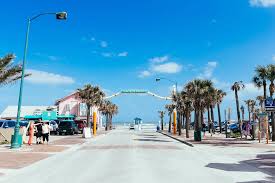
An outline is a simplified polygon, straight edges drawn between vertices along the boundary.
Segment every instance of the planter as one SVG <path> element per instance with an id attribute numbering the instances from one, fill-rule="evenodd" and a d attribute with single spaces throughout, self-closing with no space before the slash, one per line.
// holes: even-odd
<path id="1" fill-rule="evenodd" d="M 92 137 L 91 130 L 90 128 L 86 127 L 84 128 L 83 129 L 83 136 L 81 137 L 86 138 L 91 138 Z"/>

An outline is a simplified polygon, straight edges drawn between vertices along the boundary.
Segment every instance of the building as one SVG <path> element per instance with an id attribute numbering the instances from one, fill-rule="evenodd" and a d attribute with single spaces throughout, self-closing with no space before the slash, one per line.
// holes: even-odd
<path id="1" fill-rule="evenodd" d="M 57 105 L 57 110 L 59 115 L 74 115 L 76 118 L 76 120 L 86 120 L 87 112 L 86 104 L 81 102 L 81 100 L 76 96 L 76 92 L 57 100 L 55 103 L 56 107 Z M 97 107 L 92 107 L 91 112 L 91 121 L 93 116 L 93 112 L 96 112 L 97 114 L 97 120 L 100 126 L 102 126 L 102 116 Z"/>
<path id="2" fill-rule="evenodd" d="M 53 111 L 57 111 L 57 107 L 55 106 L 21 106 L 21 108 L 20 119 L 24 119 L 25 116 L 32 115 L 42 115 L 43 111 L 47 111 L 49 110 Z M 1 114 L 1 118 L 4 119 L 11 120 L 15 120 L 17 117 L 17 106 L 8 106 Z"/>

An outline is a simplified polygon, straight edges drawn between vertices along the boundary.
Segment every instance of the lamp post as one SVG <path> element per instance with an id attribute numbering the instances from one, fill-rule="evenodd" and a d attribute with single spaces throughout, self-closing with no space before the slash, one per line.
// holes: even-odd
<path id="1" fill-rule="evenodd" d="M 159 77 L 155 79 L 156 81 L 157 82 L 158 82 L 163 79 L 168 81 L 174 84 L 175 84 L 176 94 L 178 92 L 177 87 L 177 82 L 173 80 L 163 77 Z"/>
<path id="2" fill-rule="evenodd" d="M 177 94 L 178 93 L 177 86 L 177 82 L 173 80 L 163 77 L 159 77 L 155 79 L 156 81 L 157 82 L 158 82 L 163 79 L 168 81 L 174 84 L 175 85 L 175 89 L 174 94 Z M 176 106 L 173 112 L 173 129 L 174 127 L 173 132 L 174 136 L 176 133 L 176 121 L 177 115 Z"/>
<path id="3" fill-rule="evenodd" d="M 55 15 L 57 20 L 66 20 L 67 18 L 67 13 L 65 12 L 60 12 L 56 13 L 42 13 L 27 19 L 27 27 L 25 43 L 23 60 L 22 69 L 20 86 L 18 104 L 17 113 L 17 117 L 16 124 L 14 130 L 14 135 L 12 135 L 11 146 L 11 148 L 20 148 L 22 143 L 22 135 L 20 135 L 19 131 L 20 127 L 19 123 L 20 121 L 20 117 L 22 101 L 22 97 L 24 81 L 25 71 L 25 66 L 27 53 L 28 47 L 28 42 L 30 26 L 31 22 L 38 18 L 39 17 L 45 15 Z"/>

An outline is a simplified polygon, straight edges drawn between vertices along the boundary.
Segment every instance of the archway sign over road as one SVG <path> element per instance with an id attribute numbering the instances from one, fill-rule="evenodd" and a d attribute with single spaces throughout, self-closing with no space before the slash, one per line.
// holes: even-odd
<path id="1" fill-rule="evenodd" d="M 170 96 L 166 97 L 160 96 L 156 94 L 146 90 L 123 90 L 119 92 L 109 96 L 106 96 L 105 99 L 109 99 L 120 95 L 129 94 L 140 94 L 151 95 L 151 96 L 165 100 L 172 100 L 172 97 Z"/>

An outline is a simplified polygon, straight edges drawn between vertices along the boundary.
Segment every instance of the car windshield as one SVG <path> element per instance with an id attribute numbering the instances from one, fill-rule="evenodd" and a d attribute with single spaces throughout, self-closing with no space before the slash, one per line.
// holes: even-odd
<path id="1" fill-rule="evenodd" d="M 10 121 L 6 122 L 8 125 L 8 127 L 15 127 L 15 121 Z"/>
<path id="2" fill-rule="evenodd" d="M 59 127 L 71 127 L 72 125 L 72 123 L 70 122 L 60 122 Z"/>
<path id="3" fill-rule="evenodd" d="M 0 124 L 0 126 L 1 128 L 4 122 L 1 121 Z"/>

